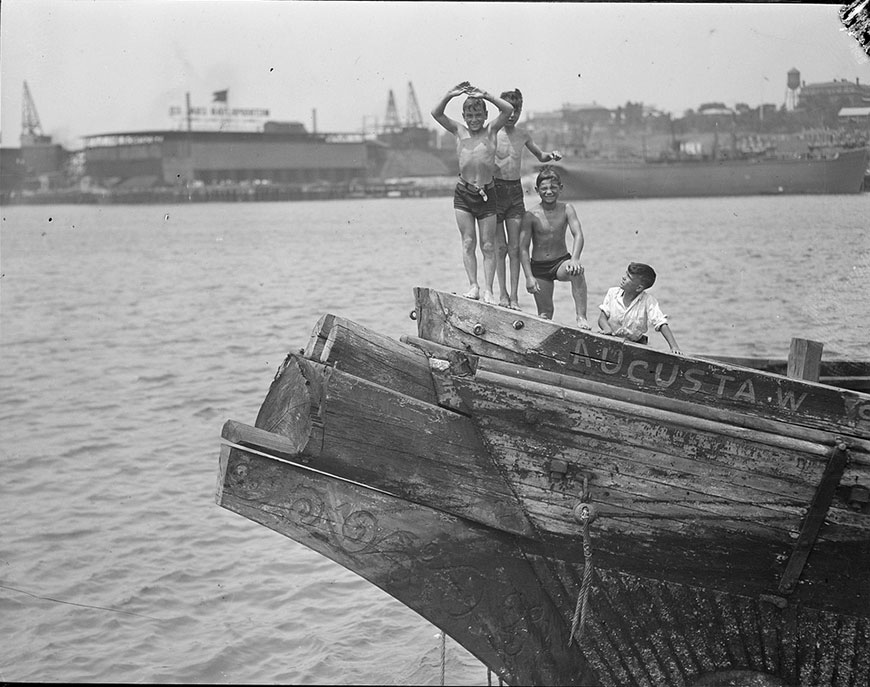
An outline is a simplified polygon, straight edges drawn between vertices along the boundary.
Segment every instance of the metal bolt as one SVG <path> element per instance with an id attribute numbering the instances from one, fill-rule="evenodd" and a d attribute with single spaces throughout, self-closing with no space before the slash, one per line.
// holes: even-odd
<path id="1" fill-rule="evenodd" d="M 480 336 L 484 334 L 486 330 L 485 329 L 485 328 L 482 324 L 478 323 L 476 324 L 475 324 L 472 330 L 473 332 L 476 336 Z"/>
<path id="2" fill-rule="evenodd" d="M 409 316 L 411 320 L 416 320 L 417 318 L 417 313 L 415 308 L 414 310 L 410 311 Z"/>
<path id="3" fill-rule="evenodd" d="M 514 329 L 519 330 L 523 328 L 525 323 L 521 320 L 515 320 L 512 324 L 512 325 Z"/>
<path id="4" fill-rule="evenodd" d="M 575 519 L 581 524 L 591 523 L 597 516 L 597 510 L 593 503 L 581 502 L 574 506 L 573 511 Z"/>

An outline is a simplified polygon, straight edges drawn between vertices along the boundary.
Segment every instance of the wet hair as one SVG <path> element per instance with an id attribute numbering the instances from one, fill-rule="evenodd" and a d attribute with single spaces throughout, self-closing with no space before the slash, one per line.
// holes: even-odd
<path id="1" fill-rule="evenodd" d="M 519 89 L 514 89 L 510 91 L 505 91 L 500 94 L 500 97 L 510 103 L 516 109 L 521 109 L 523 104 L 523 96 Z"/>
<path id="2" fill-rule="evenodd" d="M 464 102 L 462 108 L 463 115 L 472 110 L 483 110 L 484 114 L 486 114 L 487 110 L 485 102 L 482 98 L 470 96 Z"/>
<path id="3" fill-rule="evenodd" d="M 641 263 L 631 262 L 627 269 L 628 274 L 633 278 L 637 278 L 638 282 L 646 289 L 652 287 L 656 280 L 656 273 L 651 266 Z"/>
<path id="4" fill-rule="evenodd" d="M 537 176 L 535 184 L 535 188 L 538 188 L 545 179 L 553 179 L 560 187 L 562 184 L 561 178 L 556 169 L 548 165 L 542 167 Z"/>

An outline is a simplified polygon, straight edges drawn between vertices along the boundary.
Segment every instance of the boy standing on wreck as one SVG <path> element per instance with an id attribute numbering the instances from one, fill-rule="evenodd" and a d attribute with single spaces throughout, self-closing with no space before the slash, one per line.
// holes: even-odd
<path id="1" fill-rule="evenodd" d="M 631 262 L 618 287 L 613 287 L 608 290 L 601 305 L 598 323 L 602 333 L 617 336 L 642 344 L 648 344 L 647 329 L 651 326 L 662 334 L 669 346 L 672 353 L 682 354 L 678 346 L 656 298 L 646 291 L 655 283 L 656 274 L 651 266 L 641 263 Z"/>
<path id="2" fill-rule="evenodd" d="M 479 234 L 484 266 L 484 282 L 483 300 L 488 303 L 495 303 L 492 291 L 495 274 L 496 250 L 495 242 L 496 224 L 496 202 L 493 178 L 495 163 L 496 135 L 507 121 L 513 109 L 509 103 L 478 88 L 466 81 L 459 84 L 448 91 L 431 112 L 434 119 L 445 129 L 455 136 L 459 165 L 459 179 L 454 194 L 454 210 L 463 245 L 463 261 L 470 289 L 463 295 L 478 300 L 481 296 L 477 275 L 476 238 L 475 223 Z M 451 99 L 463 93 L 469 96 L 463 104 L 464 125 L 446 116 L 444 110 Z M 499 110 L 498 116 L 490 123 L 486 125 L 487 111 L 485 100 L 493 103 Z"/>
<path id="3" fill-rule="evenodd" d="M 523 270 L 526 276 L 527 290 L 534 295 L 540 317 L 552 319 L 554 311 L 553 294 L 555 281 L 570 281 L 575 305 L 576 322 L 579 329 L 590 329 L 587 319 L 587 288 L 583 266 L 579 262 L 585 239 L 574 207 L 558 200 L 562 187 L 561 179 L 553 168 L 546 166 L 539 172 L 536 181 L 536 188 L 541 200 L 540 204 L 526 212 L 522 221 L 520 233 L 520 254 Z M 570 230 L 573 239 L 570 253 L 566 246 L 566 230 Z"/>
<path id="4" fill-rule="evenodd" d="M 523 97 L 519 89 L 502 92 L 500 97 L 511 104 L 514 108 L 503 129 L 498 132 L 495 158 L 496 170 L 494 178 L 497 202 L 497 233 L 496 273 L 500 290 L 499 305 L 519 310 L 518 287 L 520 267 L 519 233 L 525 210 L 521 177 L 521 165 L 524 148 L 528 148 L 540 162 L 558 161 L 563 156 L 557 151 L 543 152 L 527 131 L 516 126 L 523 108 Z M 509 261 L 510 291 L 507 291 L 505 263 L 506 256 Z"/>

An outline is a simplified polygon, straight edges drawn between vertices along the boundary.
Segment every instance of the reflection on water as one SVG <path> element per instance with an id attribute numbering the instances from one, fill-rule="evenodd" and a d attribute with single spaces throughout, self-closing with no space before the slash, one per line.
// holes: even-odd
<path id="1" fill-rule="evenodd" d="M 311 551 L 214 505 L 220 426 L 229 418 L 251 423 L 286 352 L 303 347 L 318 317 L 330 311 L 394 337 L 416 333 L 408 317 L 416 284 L 454 292 L 464 288 L 459 239 L 449 198 L 232 205 L 11 207 L 1 210 L 0 365 L 4 527 L 0 536 L 0 680 L 161 682 L 438 683 L 441 646 L 435 628 L 375 588 Z M 632 260 L 650 263 L 660 275 L 654 288 L 684 352 L 786 356 L 792 335 L 823 341 L 829 356 L 867 358 L 866 289 L 870 277 L 869 196 L 851 196 L 693 199 L 575 203 L 583 225 L 590 315 Z M 454 684 L 483 684 L 487 671 L 458 645 L 447 642 L 447 680 Z M 555 318 L 569 324 L 573 310 L 569 287 L 558 284 Z M 532 310 L 533 298 L 524 293 L 520 305 Z M 662 337 L 651 337 L 651 345 L 665 349 Z"/>

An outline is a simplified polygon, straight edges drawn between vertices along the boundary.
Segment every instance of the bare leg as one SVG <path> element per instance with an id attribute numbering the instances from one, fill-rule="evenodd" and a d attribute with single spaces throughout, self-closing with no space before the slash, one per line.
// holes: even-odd
<path id="1" fill-rule="evenodd" d="M 508 249 L 507 243 L 505 237 L 505 226 L 503 222 L 497 222 L 495 235 L 496 243 L 496 275 L 500 292 L 499 305 L 507 307 L 510 301 L 506 285 L 506 276 L 505 259 L 507 255 Z"/>
<path id="2" fill-rule="evenodd" d="M 574 275 L 571 279 L 572 294 L 575 305 L 576 319 L 578 328 L 583 329 L 591 329 L 587 319 L 587 286 L 584 272 L 578 275 Z"/>
<path id="3" fill-rule="evenodd" d="M 480 235 L 480 244 L 483 257 L 484 285 L 482 300 L 487 303 L 496 304 L 493 294 L 493 283 L 495 278 L 496 264 L 496 218 L 494 214 L 486 217 L 478 219 L 478 228 Z"/>
<path id="4" fill-rule="evenodd" d="M 552 319 L 554 312 L 553 296 L 554 288 L 554 282 L 549 280 L 542 279 L 538 279 L 539 291 L 534 294 L 534 296 L 539 316 L 546 319 Z"/>
<path id="5" fill-rule="evenodd" d="M 557 279 L 560 281 L 569 281 L 571 284 L 573 298 L 575 305 L 575 310 L 577 327 L 581 329 L 590 329 L 587 319 L 587 286 L 585 278 L 585 272 L 581 270 L 580 274 L 568 274 L 566 265 L 568 263 L 562 263 L 557 270 Z"/>
<path id="6" fill-rule="evenodd" d="M 461 235 L 463 255 L 463 262 L 469 285 L 468 291 L 463 295 L 468 298 L 479 299 L 480 291 L 477 276 L 477 265 L 476 250 L 477 246 L 474 217 L 469 213 L 455 208 L 456 221 Z"/>
<path id="7" fill-rule="evenodd" d="M 518 295 L 518 289 L 520 270 L 520 256 L 519 237 L 522 219 L 518 217 L 506 218 L 505 223 L 507 235 L 507 252 L 509 260 L 510 286 L 509 307 L 519 310 Z"/>

